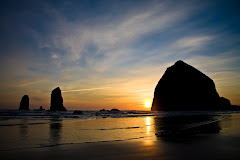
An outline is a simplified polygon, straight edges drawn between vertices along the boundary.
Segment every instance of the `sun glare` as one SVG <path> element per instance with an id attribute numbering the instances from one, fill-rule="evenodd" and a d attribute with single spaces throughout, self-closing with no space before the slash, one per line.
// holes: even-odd
<path id="1" fill-rule="evenodd" d="M 146 100 L 144 104 L 144 105 L 146 108 L 150 108 L 151 106 L 151 101 L 150 100 Z"/>

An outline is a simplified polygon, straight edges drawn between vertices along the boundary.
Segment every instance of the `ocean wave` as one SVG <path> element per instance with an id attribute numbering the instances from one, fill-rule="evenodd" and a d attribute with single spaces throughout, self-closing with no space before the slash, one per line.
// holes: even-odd
<path id="1" fill-rule="evenodd" d="M 219 115 L 232 113 L 234 112 L 224 111 L 179 111 L 163 112 L 141 111 L 121 111 L 117 112 L 103 111 L 105 112 L 97 111 L 83 111 L 82 114 L 74 114 L 73 111 L 61 112 L 39 111 L 30 111 L 8 110 L 0 110 L 0 126 L 6 126 L 27 125 L 34 125 L 45 124 L 49 123 L 48 120 L 54 120 L 52 119 L 61 120 L 67 120 L 78 119 L 87 120 L 92 119 L 113 118 L 121 118 L 142 117 L 147 117 L 151 116 L 163 118 L 164 117 L 189 116 L 200 115 Z M 33 120 L 36 122 L 32 123 L 28 123 L 26 122 L 24 123 L 20 121 L 14 123 L 10 121 L 14 119 L 15 120 Z"/>

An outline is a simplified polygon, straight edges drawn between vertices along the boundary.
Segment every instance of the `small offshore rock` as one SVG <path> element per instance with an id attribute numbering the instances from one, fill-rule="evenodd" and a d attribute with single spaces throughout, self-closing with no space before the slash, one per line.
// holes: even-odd
<path id="1" fill-rule="evenodd" d="M 111 109 L 111 112 L 119 112 L 121 110 L 115 109 Z"/>
<path id="2" fill-rule="evenodd" d="M 82 114 L 82 111 L 76 110 L 74 110 L 73 114 Z"/>
<path id="3" fill-rule="evenodd" d="M 39 109 L 33 109 L 36 111 L 41 111 L 45 110 L 41 105 Z"/>
<path id="4" fill-rule="evenodd" d="M 41 105 L 39 109 L 40 111 L 45 110 Z"/>

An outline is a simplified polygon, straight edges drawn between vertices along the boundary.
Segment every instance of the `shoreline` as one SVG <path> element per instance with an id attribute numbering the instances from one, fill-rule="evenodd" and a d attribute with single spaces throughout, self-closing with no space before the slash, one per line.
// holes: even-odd
<path id="1" fill-rule="evenodd" d="M 23 125 L 19 126 L 15 125 L 11 126 L 0 126 L 1 131 L 0 135 L 1 145 L 0 153 L 2 158 L 15 160 L 19 159 L 60 159 L 95 159 L 104 160 L 113 159 L 117 160 L 124 159 L 159 159 L 163 160 L 190 159 L 227 159 L 232 160 L 240 158 L 240 144 L 238 143 L 240 139 L 240 114 L 232 112 L 231 114 L 209 115 L 201 115 L 195 116 L 187 114 L 163 117 L 149 116 L 139 117 L 107 118 L 95 119 L 84 121 L 80 119 L 52 119 L 46 120 L 46 123 L 35 125 L 30 123 L 39 119 L 28 117 L 19 120 Z"/>

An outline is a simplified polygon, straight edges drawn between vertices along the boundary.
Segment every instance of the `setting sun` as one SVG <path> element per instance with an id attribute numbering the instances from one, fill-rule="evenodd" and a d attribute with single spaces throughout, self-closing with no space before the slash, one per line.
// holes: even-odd
<path id="1" fill-rule="evenodd" d="M 144 105 L 146 108 L 150 108 L 151 106 L 151 101 L 150 100 L 146 100 L 144 104 Z"/>

